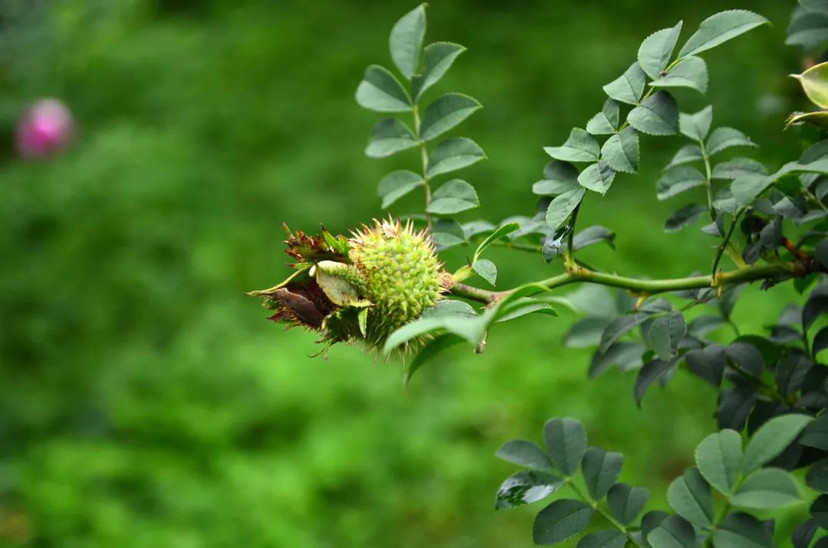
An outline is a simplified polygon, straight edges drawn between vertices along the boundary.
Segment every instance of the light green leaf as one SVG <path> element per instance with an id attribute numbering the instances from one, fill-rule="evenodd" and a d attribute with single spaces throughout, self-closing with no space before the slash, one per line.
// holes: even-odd
<path id="1" fill-rule="evenodd" d="M 575 548 L 625 548 L 627 541 L 627 536 L 619 531 L 609 530 L 589 533 L 582 537 Z"/>
<path id="2" fill-rule="evenodd" d="M 573 250 L 578 250 L 591 245 L 602 242 L 607 242 L 612 249 L 614 249 L 614 241 L 616 234 L 611 230 L 603 226 L 595 225 L 586 228 L 575 234 L 572 244 Z"/>
<path id="3" fill-rule="evenodd" d="M 553 230 L 558 228 L 569 216 L 581 201 L 585 193 L 585 188 L 580 188 L 565 192 L 555 197 L 550 203 L 547 209 L 546 218 L 547 223 Z"/>
<path id="4" fill-rule="evenodd" d="M 359 105 L 367 109 L 379 112 L 403 112 L 411 110 L 412 106 L 411 100 L 406 91 L 395 77 L 384 67 L 377 65 L 371 65 L 366 70 L 365 74 L 356 91 L 356 99 Z"/>
<path id="5" fill-rule="evenodd" d="M 715 165 L 712 170 L 712 179 L 735 179 L 747 175 L 768 175 L 767 168 L 760 162 L 751 158 L 739 157 Z"/>
<path id="6" fill-rule="evenodd" d="M 544 438 L 547 451 L 553 463 L 565 476 L 571 476 L 576 473 L 580 463 L 586 451 L 587 437 L 583 426 L 579 421 L 569 418 L 553 418 L 546 422 L 544 429 Z"/>
<path id="7" fill-rule="evenodd" d="M 593 135 L 607 135 L 615 133 L 619 123 L 620 110 L 619 103 L 615 100 L 610 98 L 606 100 L 601 111 L 591 118 L 586 127 L 586 131 Z"/>
<path id="8" fill-rule="evenodd" d="M 677 133 L 679 128 L 679 113 L 677 104 L 674 98 L 667 91 L 658 91 L 646 99 L 629 113 L 627 119 L 630 125 L 641 132 L 652 135 L 671 135 Z"/>
<path id="9" fill-rule="evenodd" d="M 451 93 L 442 96 L 428 106 L 424 114 L 421 129 L 422 140 L 428 141 L 452 129 L 481 107 L 480 103 L 472 97 L 457 93 Z"/>
<path id="10" fill-rule="evenodd" d="M 391 118 L 379 121 L 375 126 L 368 144 L 365 150 L 366 157 L 379 158 L 390 156 L 404 150 L 414 147 L 418 144 L 416 138 L 411 130 L 402 122 L 397 119 Z"/>
<path id="11" fill-rule="evenodd" d="M 579 172 L 571 163 L 554 160 L 546 165 L 544 169 L 544 179 L 533 184 L 533 193 L 541 195 L 555 195 L 578 188 L 577 179 Z"/>
<path id="12" fill-rule="evenodd" d="M 680 113 L 679 120 L 679 127 L 681 134 L 693 140 L 701 142 L 708 136 L 712 122 L 712 117 L 713 113 L 712 106 L 708 106 L 703 109 L 693 114 Z M 701 150 L 698 148 L 698 159 L 702 159 Z"/>
<path id="13" fill-rule="evenodd" d="M 421 318 L 438 318 L 450 316 L 476 316 L 478 315 L 474 308 L 466 302 L 452 299 L 442 299 L 434 305 L 423 312 Z"/>
<path id="14" fill-rule="evenodd" d="M 728 10 L 716 14 L 706 19 L 700 24 L 699 28 L 688 40 L 679 52 L 679 57 L 684 57 L 706 51 L 761 25 L 769 22 L 766 18 L 747 10 Z"/>
<path id="15" fill-rule="evenodd" d="M 432 238 L 439 251 L 465 242 L 466 238 L 465 233 L 461 225 L 456 220 L 445 218 L 435 220 L 431 227 Z"/>
<path id="16" fill-rule="evenodd" d="M 406 79 L 410 80 L 417 69 L 419 64 L 419 59 L 426 28 L 426 21 L 425 4 L 422 4 L 398 20 L 392 29 L 389 40 L 390 51 L 392 59 Z"/>
<path id="17" fill-rule="evenodd" d="M 557 147 L 544 147 L 544 150 L 551 156 L 557 160 L 569 162 L 592 162 L 598 159 L 600 152 L 600 147 L 598 142 L 594 137 L 584 130 L 579 128 L 573 128 L 569 136 L 564 145 Z"/>
<path id="18" fill-rule="evenodd" d="M 793 112 L 786 121 L 785 128 L 806 123 L 819 127 L 828 128 L 828 110 L 818 110 L 820 111 L 806 112 Z"/>
<path id="19" fill-rule="evenodd" d="M 777 468 L 763 468 L 749 475 L 730 500 L 733 505 L 754 509 L 765 509 L 776 508 L 799 502 L 800 498 L 798 490 L 792 476 L 787 471 Z"/>
<path id="20" fill-rule="evenodd" d="M 672 213 L 666 220 L 664 227 L 665 232 L 670 233 L 680 230 L 688 226 L 697 220 L 702 215 L 707 212 L 707 208 L 698 204 L 689 204 Z"/>
<path id="21" fill-rule="evenodd" d="M 703 158 L 702 151 L 698 145 L 685 145 L 677 151 L 670 162 L 666 167 L 668 169 L 675 166 L 702 160 Z"/>
<path id="22" fill-rule="evenodd" d="M 467 48 L 458 44 L 447 42 L 438 42 L 428 45 L 424 50 L 424 68 L 421 75 L 415 75 L 412 79 L 412 95 L 416 101 L 425 91 L 442 78 L 459 55 L 464 52 Z"/>
<path id="23" fill-rule="evenodd" d="M 659 30 L 647 37 L 642 43 L 639 48 L 637 56 L 639 65 L 648 76 L 653 80 L 658 79 L 669 63 L 671 57 L 679 36 L 682 26 L 681 20 L 675 27 Z"/>
<path id="24" fill-rule="evenodd" d="M 424 364 L 433 359 L 440 353 L 449 348 L 465 342 L 463 338 L 453 334 L 443 334 L 430 339 L 425 345 L 414 357 L 411 362 L 405 364 L 404 373 L 404 386 L 407 387 L 415 372 L 419 370 Z"/>
<path id="25" fill-rule="evenodd" d="M 669 504 L 678 514 L 690 522 L 700 527 L 710 526 L 714 521 L 713 500 L 709 485 L 696 468 L 690 468 L 685 473 L 670 484 L 667 494 Z"/>
<path id="26" fill-rule="evenodd" d="M 646 82 L 646 75 L 637 61 L 625 71 L 623 75 L 603 87 L 603 89 L 609 97 L 623 103 L 632 105 L 636 105 L 643 94 Z"/>
<path id="27" fill-rule="evenodd" d="M 581 173 L 578 178 L 578 183 L 586 189 L 605 194 L 611 185 L 615 177 L 616 172 L 604 161 L 600 161 L 586 167 Z"/>
<path id="28" fill-rule="evenodd" d="M 686 520 L 678 516 L 670 516 L 665 519 L 647 535 L 647 540 L 651 548 L 697 548 L 701 546 L 697 540 L 695 531 L 692 525 Z"/>
<path id="29" fill-rule="evenodd" d="M 431 200 L 426 210 L 429 213 L 441 215 L 446 215 L 453 214 L 468 210 L 479 206 L 478 196 L 474 187 L 465 181 L 458 179 L 453 179 L 440 186 L 432 195 Z"/>
<path id="30" fill-rule="evenodd" d="M 367 319 L 369 308 L 365 307 L 360 310 L 358 314 L 358 324 L 360 332 L 363 336 L 363 337 L 367 337 Z"/>
<path id="31" fill-rule="evenodd" d="M 824 62 L 813 66 L 801 74 L 791 74 L 791 77 L 796 78 L 807 96 L 815 105 L 821 108 L 828 108 L 828 62 Z"/>
<path id="32" fill-rule="evenodd" d="M 472 269 L 493 286 L 496 286 L 497 270 L 496 265 L 491 261 L 487 259 L 478 259 L 472 263 Z"/>
<path id="33" fill-rule="evenodd" d="M 787 414 L 770 419 L 757 430 L 748 443 L 742 464 L 742 470 L 744 474 L 748 474 L 774 458 L 786 448 L 813 419 L 813 417 L 799 414 Z"/>
<path id="34" fill-rule="evenodd" d="M 638 168 L 639 160 L 639 141 L 638 134 L 634 129 L 627 127 L 619 133 L 612 135 L 604 144 L 601 150 L 601 157 L 607 165 L 616 171 L 631 173 L 636 173 Z"/>
<path id="35" fill-rule="evenodd" d="M 786 33 L 787 35 L 785 43 L 788 45 L 797 45 L 804 49 L 815 49 L 822 43 L 828 40 L 828 11 L 813 11 L 806 9 L 795 9 Z M 823 0 L 814 0 L 818 2 Z"/>
<path id="36" fill-rule="evenodd" d="M 475 142 L 470 139 L 461 137 L 447 139 L 435 147 L 430 156 L 426 173 L 429 178 L 445 173 L 457 170 L 473 164 L 485 158 L 484 152 Z"/>
<path id="37" fill-rule="evenodd" d="M 709 77 L 706 64 L 702 58 L 694 56 L 689 56 L 684 58 L 666 74 L 650 83 L 651 87 L 662 88 L 671 88 L 680 87 L 693 89 L 704 95 L 707 90 Z"/>
<path id="38" fill-rule="evenodd" d="M 553 502 L 542 510 L 537 516 L 533 524 L 533 539 L 536 544 L 545 545 L 557 543 L 577 535 L 589 524 L 594 511 L 592 507 L 585 503 L 578 500 L 566 499 L 560 499 Z"/>
<path id="39" fill-rule="evenodd" d="M 706 147 L 708 152 L 711 156 L 728 148 L 741 146 L 750 147 L 754 147 L 758 146 L 740 131 L 733 128 L 724 127 L 714 129 L 707 140 Z"/>
<path id="40" fill-rule="evenodd" d="M 745 206 L 750 204 L 773 183 L 773 177 L 756 174 L 752 175 L 745 174 L 735 179 L 731 185 L 731 191 L 733 199 L 741 206 Z"/>
<path id="41" fill-rule="evenodd" d="M 738 433 L 730 429 L 725 429 L 719 432 L 709 435 L 695 448 L 695 461 L 702 476 L 714 487 L 725 495 L 730 495 L 734 486 L 739 479 L 742 456 L 742 439 Z"/>
<path id="42" fill-rule="evenodd" d="M 667 170 L 658 181 L 656 187 L 658 200 L 664 200 L 691 189 L 705 184 L 705 176 L 698 170 L 688 166 L 678 166 Z"/>
<path id="43" fill-rule="evenodd" d="M 331 302 L 338 306 L 363 306 L 371 303 L 361 300 L 359 296 L 359 289 L 349 281 L 353 276 L 354 266 L 328 260 L 317 262 L 310 270 L 310 276 L 314 277 L 317 283 Z"/>
<path id="44" fill-rule="evenodd" d="M 397 170 L 388 174 L 380 181 L 378 189 L 378 195 L 383 199 L 381 207 L 386 209 L 397 200 L 415 189 L 423 185 L 423 180 L 421 175 L 407 170 Z"/>
<path id="45" fill-rule="evenodd" d="M 519 229 L 520 225 L 517 223 L 509 223 L 499 227 L 490 234 L 482 241 L 480 243 L 475 251 L 473 258 L 473 262 L 477 261 L 482 252 L 493 243 L 498 240 L 506 237 L 511 233 Z"/>

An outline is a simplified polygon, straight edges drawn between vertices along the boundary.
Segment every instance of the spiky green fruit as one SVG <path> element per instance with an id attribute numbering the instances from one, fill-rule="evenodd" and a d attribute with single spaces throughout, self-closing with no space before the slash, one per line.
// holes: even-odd
<path id="1" fill-rule="evenodd" d="M 378 221 L 371 227 L 364 227 L 349 240 L 350 245 L 349 258 L 365 279 L 366 297 L 373 305 L 368 313 L 367 338 L 378 345 L 382 344 L 389 334 L 399 327 L 419 317 L 423 311 L 432 306 L 439 300 L 443 287 L 442 269 L 429 236 L 424 232 L 415 231 L 409 223 L 403 225 L 398 221 Z"/>
<path id="2" fill-rule="evenodd" d="M 352 238 L 333 237 L 325 231 L 321 237 L 309 237 L 299 231 L 295 236 L 288 230 L 287 253 L 300 261 L 293 265 L 298 271 L 284 282 L 272 288 L 250 294 L 265 297 L 265 307 L 276 311 L 270 319 L 295 325 L 301 325 L 320 332 L 322 336 L 321 342 L 362 341 L 375 348 L 381 347 L 394 330 L 415 319 L 440 299 L 442 293 L 454 283 L 451 275 L 443 271 L 427 232 L 414 230 L 411 224 L 392 220 L 382 220 L 354 232 Z"/>

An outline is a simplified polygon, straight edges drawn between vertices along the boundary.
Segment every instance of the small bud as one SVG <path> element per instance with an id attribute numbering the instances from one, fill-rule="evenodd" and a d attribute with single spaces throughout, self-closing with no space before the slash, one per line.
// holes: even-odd
<path id="1" fill-rule="evenodd" d="M 56 99 L 42 99 L 30 106 L 18 123 L 16 136 L 17 148 L 21 157 L 36 158 L 49 156 L 66 147 L 73 132 L 74 121 L 67 107 L 60 101 Z"/>

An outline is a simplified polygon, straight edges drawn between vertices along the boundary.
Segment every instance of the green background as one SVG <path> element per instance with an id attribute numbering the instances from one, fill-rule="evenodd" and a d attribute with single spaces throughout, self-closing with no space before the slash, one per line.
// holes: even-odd
<path id="1" fill-rule="evenodd" d="M 539 439 L 543 421 L 550 416 L 573 416 L 585 422 L 592 443 L 627 454 L 622 480 L 651 488 L 655 505 L 664 508 L 665 485 L 692 463 L 692 449 L 713 428 L 714 391 L 682 373 L 665 390 L 651 389 L 638 410 L 632 396 L 633 374 L 614 371 L 588 382 L 589 350 L 565 349 L 560 340 L 574 317 L 529 317 L 494 329 L 482 356 L 460 347 L 423 370 L 405 391 L 400 365 L 346 346 L 332 347 L 327 360 L 317 357 L 314 334 L 274 326 L 247 290 L 268 287 L 286 277 L 282 222 L 312 232 L 322 223 L 336 234 L 380 215 L 377 181 L 391 168 L 417 166 L 415 152 L 379 162 L 361 154 L 377 115 L 357 107 L 353 93 L 368 63 L 390 64 L 386 36 L 412 2 L 72 0 L 51 3 L 3 0 L 0 43 L 0 454 L 0 545 L 48 547 L 531 547 L 531 518 L 542 506 L 494 513 L 494 492 L 513 467 L 494 458 L 495 449 L 511 438 Z M 601 87 L 625 70 L 647 34 L 685 19 L 684 40 L 710 13 L 739 5 L 710 0 L 670 5 L 662 1 L 433 1 L 426 41 L 451 40 L 470 48 L 429 96 L 453 90 L 470 94 L 485 106 L 458 130 L 481 144 L 490 158 L 463 173 L 479 191 L 483 208 L 463 215 L 462 220 L 534 213 L 531 187 L 548 159 L 541 147 L 562 144 L 572 126 L 583 126 L 604 100 Z M 799 53 L 782 45 L 793 1 L 765 0 L 745 3 L 774 22 L 707 54 L 715 125 L 736 126 L 763 146 L 758 155 L 774 168 L 797 155 L 809 138 L 805 130 L 780 131 L 786 114 L 804 106 L 789 73 L 799 71 Z M 619 177 L 604 200 L 590 195 L 579 219 L 582 227 L 600 223 L 618 231 L 617 252 L 602 246 L 582 253 L 586 261 L 629 275 L 667 278 L 710 268 L 713 241 L 694 226 L 679 234 L 663 234 L 663 220 L 688 199 L 655 202 L 657 172 L 682 143 L 679 137 L 642 141 L 642 175 Z M 14 122 L 28 103 L 44 95 L 63 98 L 79 121 L 72 149 L 47 161 L 24 162 L 13 155 Z M 780 286 L 768 294 L 749 288 L 734 312 L 746 333 L 772 322 L 793 291 Z M 502 288 L 561 271 L 535 256 L 492 250 Z M 694 112 L 707 102 L 689 91 L 678 95 L 683 111 Z M 391 208 L 396 215 L 419 211 L 421 196 L 411 196 Z M 469 249 L 446 254 L 449 269 L 462 265 Z"/>

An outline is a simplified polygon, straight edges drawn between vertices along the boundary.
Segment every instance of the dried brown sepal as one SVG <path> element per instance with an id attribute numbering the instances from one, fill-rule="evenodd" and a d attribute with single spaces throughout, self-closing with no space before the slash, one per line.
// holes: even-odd
<path id="1" fill-rule="evenodd" d="M 303 326 L 316 330 L 321 330 L 324 318 L 336 308 L 312 278 L 301 282 L 293 282 L 283 287 L 257 292 L 257 296 L 265 297 L 264 305 L 268 308 L 277 312 L 268 318 L 276 322 L 287 322 L 293 325 Z"/>
<path id="2" fill-rule="evenodd" d="M 282 224 L 289 237 L 285 240 L 286 249 L 286 253 L 290 256 L 298 260 L 300 265 L 305 264 L 312 264 L 324 260 L 331 260 L 341 262 L 350 262 L 347 257 L 347 253 L 343 253 L 341 246 L 333 246 L 328 243 L 338 242 L 341 237 L 337 238 L 333 238 L 329 234 L 327 239 L 324 234 L 320 236 L 309 236 L 302 231 L 291 232 L 286 223 Z"/>

